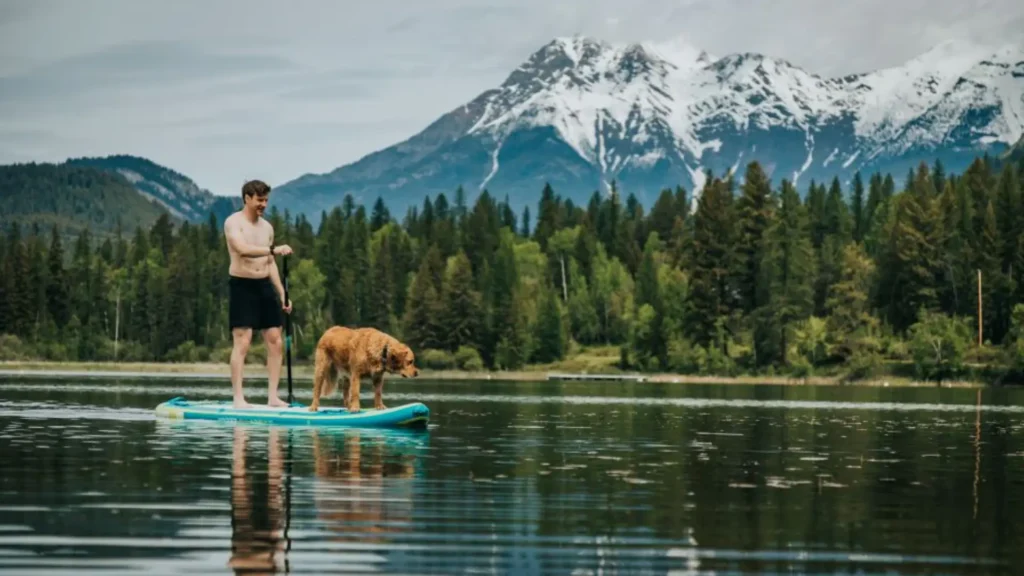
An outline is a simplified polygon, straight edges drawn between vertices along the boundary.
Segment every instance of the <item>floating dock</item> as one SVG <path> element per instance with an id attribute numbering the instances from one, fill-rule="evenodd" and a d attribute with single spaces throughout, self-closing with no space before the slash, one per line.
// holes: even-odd
<path id="1" fill-rule="evenodd" d="M 548 381 L 561 380 L 588 381 L 622 381 L 643 382 L 647 382 L 647 377 L 639 374 L 596 374 L 574 373 L 550 373 L 546 376 Z"/>

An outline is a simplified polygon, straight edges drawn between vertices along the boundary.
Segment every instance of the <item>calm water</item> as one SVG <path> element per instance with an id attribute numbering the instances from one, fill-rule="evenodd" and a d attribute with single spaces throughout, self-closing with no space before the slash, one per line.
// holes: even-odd
<path id="1" fill-rule="evenodd" d="M 360 430 L 324 430 L 225 423 L 173 423 L 155 419 L 151 408 L 168 397 L 228 398 L 228 382 L 6 379 L 0 380 L 0 572 L 222 573 L 272 570 L 309 573 L 660 573 L 693 574 L 801 573 L 1011 574 L 1024 558 L 1024 391 L 792 387 L 393 381 L 384 389 L 386 402 L 424 401 L 433 411 L 430 429 L 419 433 Z M 308 402 L 307 384 L 296 383 L 297 399 Z M 249 394 L 259 399 L 261 382 Z"/>

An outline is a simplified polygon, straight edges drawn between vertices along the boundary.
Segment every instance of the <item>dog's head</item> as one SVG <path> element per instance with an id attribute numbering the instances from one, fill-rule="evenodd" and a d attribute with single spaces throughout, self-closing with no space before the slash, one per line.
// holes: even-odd
<path id="1" fill-rule="evenodd" d="M 415 355 L 409 347 L 401 343 L 386 344 L 382 352 L 383 365 L 388 372 L 396 373 L 400 374 L 403 378 L 413 378 L 419 376 L 419 371 L 415 364 Z"/>

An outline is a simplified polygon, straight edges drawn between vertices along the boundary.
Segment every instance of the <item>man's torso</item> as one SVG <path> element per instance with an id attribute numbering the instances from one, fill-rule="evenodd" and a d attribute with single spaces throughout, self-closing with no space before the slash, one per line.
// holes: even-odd
<path id="1" fill-rule="evenodd" d="M 254 223 L 247 219 L 241 211 L 229 216 L 224 226 L 234 226 L 238 228 L 245 243 L 260 246 L 270 247 L 273 240 L 273 230 L 271 224 L 261 217 Z M 229 275 L 244 278 L 268 278 L 270 273 L 271 256 L 245 257 L 232 250 L 229 244 L 228 249 L 230 257 Z"/>

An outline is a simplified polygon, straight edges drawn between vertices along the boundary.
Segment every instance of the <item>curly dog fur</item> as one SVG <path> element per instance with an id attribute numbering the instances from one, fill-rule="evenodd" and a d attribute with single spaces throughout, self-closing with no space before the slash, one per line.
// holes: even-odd
<path id="1" fill-rule="evenodd" d="M 369 376 L 374 386 L 374 406 L 377 410 L 386 408 L 382 400 L 383 377 L 386 372 L 399 374 L 404 378 L 419 376 L 419 371 L 415 364 L 415 355 L 409 347 L 386 333 L 372 328 L 351 328 L 335 325 L 322 335 L 316 347 L 313 393 L 313 398 L 309 411 L 318 411 L 321 396 L 330 396 L 336 389 L 338 377 L 343 371 L 343 405 L 351 412 L 358 412 L 360 408 L 360 378 Z"/>

